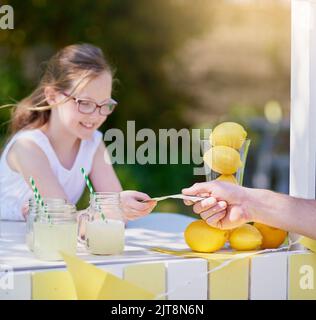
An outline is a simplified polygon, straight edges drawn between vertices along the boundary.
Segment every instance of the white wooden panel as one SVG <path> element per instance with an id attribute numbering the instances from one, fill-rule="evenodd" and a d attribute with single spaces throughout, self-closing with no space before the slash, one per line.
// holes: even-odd
<path id="1" fill-rule="evenodd" d="M 292 25 L 291 48 L 291 101 L 290 168 L 290 195 L 310 199 L 315 199 L 316 149 L 316 145 L 315 141 L 316 133 L 316 92 L 315 88 L 316 76 L 316 2 L 311 0 L 292 0 Z M 298 236 L 293 234 L 290 239 L 296 240 Z M 300 248 L 297 245 L 295 249 Z"/>
<path id="2" fill-rule="evenodd" d="M 13 273 L 13 283 L 12 281 L 13 287 L 11 288 L 2 288 L 0 285 L 0 300 L 31 300 L 31 274 L 30 272 L 27 272 L 23 273 Z"/>
<path id="3" fill-rule="evenodd" d="M 168 296 L 168 300 L 206 300 L 208 295 L 207 296 L 208 284 L 208 277 L 207 273 L 208 267 L 207 261 L 203 259 L 186 259 L 186 260 L 166 262 L 167 270 L 167 289 L 170 293 Z M 189 285 L 183 286 L 184 283 L 193 280 Z"/>
<path id="4" fill-rule="evenodd" d="M 274 253 L 263 255 L 254 256 L 251 260 L 250 287 L 250 300 L 287 300 L 287 260 L 288 256 L 287 251 L 283 253 Z"/>

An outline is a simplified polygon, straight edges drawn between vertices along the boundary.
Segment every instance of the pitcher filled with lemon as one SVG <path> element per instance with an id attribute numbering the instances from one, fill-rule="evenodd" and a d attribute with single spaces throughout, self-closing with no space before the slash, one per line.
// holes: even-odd
<path id="1" fill-rule="evenodd" d="M 203 158 L 205 165 L 207 181 L 216 180 L 228 182 L 242 185 L 244 172 L 250 141 L 247 137 L 247 133 L 243 127 L 239 124 L 234 122 L 224 122 L 215 127 L 209 137 L 210 149 L 205 152 Z"/>
<path id="2" fill-rule="evenodd" d="M 184 233 L 184 237 L 187 244 L 193 251 L 207 253 L 215 252 L 223 248 L 228 241 L 230 248 L 237 251 L 247 251 L 278 248 L 286 240 L 287 232 L 276 228 L 258 223 L 242 225 L 232 230 L 221 230 L 210 226 L 204 220 L 200 219 L 188 225 Z M 250 141 L 247 137 L 247 132 L 240 124 L 232 122 L 224 122 L 215 127 L 209 137 L 209 143 L 210 147 L 204 153 L 203 159 L 205 164 L 206 178 L 207 181 L 215 180 L 242 185 L 245 165 Z"/>

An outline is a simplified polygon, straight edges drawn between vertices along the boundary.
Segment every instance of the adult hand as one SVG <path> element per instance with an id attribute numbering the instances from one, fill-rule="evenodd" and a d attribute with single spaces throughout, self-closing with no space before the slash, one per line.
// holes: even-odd
<path id="1" fill-rule="evenodd" d="M 195 184 L 189 188 L 182 189 L 182 193 L 185 195 L 195 196 L 207 193 L 211 196 L 194 204 L 193 209 L 203 219 L 211 226 L 222 229 L 233 229 L 245 223 L 252 221 L 250 210 L 248 210 L 247 202 L 248 194 L 248 189 L 240 186 L 225 182 L 215 181 L 200 183 Z"/>

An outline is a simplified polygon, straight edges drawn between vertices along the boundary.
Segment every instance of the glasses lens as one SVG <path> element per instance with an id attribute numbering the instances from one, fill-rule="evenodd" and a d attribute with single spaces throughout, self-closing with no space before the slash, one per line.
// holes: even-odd
<path id="1" fill-rule="evenodd" d="M 82 113 L 87 113 L 85 114 L 93 113 L 96 108 L 96 104 L 90 101 L 83 100 L 79 100 L 78 103 L 79 107 L 79 111 Z"/>
<path id="2" fill-rule="evenodd" d="M 112 113 L 114 111 L 116 104 L 106 104 L 108 105 L 103 105 L 100 110 L 100 114 L 103 115 L 108 115 Z"/>

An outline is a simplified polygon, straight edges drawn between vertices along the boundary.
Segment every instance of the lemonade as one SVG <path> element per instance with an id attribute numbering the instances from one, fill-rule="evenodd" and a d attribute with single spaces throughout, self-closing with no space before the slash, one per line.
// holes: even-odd
<path id="1" fill-rule="evenodd" d="M 26 244 L 30 251 L 33 251 L 34 249 L 34 238 L 33 231 L 31 231 L 27 233 L 26 236 Z"/>
<path id="2" fill-rule="evenodd" d="M 79 241 L 85 245 L 88 252 L 92 254 L 101 255 L 121 254 L 124 250 L 125 242 L 125 224 L 123 218 L 123 214 L 120 202 L 120 194 L 116 192 L 96 192 L 90 195 L 90 205 L 86 213 L 83 214 L 79 220 L 80 229 L 84 232 L 79 234 Z"/>
<path id="3" fill-rule="evenodd" d="M 27 216 L 26 227 L 26 244 L 30 251 L 34 251 L 34 232 L 33 228 L 34 222 L 38 220 L 43 218 L 44 217 L 40 217 L 40 211 L 44 209 L 37 202 L 34 198 L 30 198 L 29 201 L 29 212 Z M 45 204 L 46 211 L 58 209 L 57 210 L 58 214 L 64 210 L 63 206 L 67 203 L 64 199 L 58 198 L 43 198 L 43 201 Z M 55 218 L 55 213 L 53 212 L 52 213 L 52 214 Z M 67 210 L 70 208 L 66 206 Z"/>
<path id="4" fill-rule="evenodd" d="M 75 255 L 77 246 L 77 222 L 57 223 L 58 224 L 48 222 L 36 221 L 34 224 L 34 253 L 39 259 L 52 261 L 55 260 L 63 260 L 59 252 L 61 251 L 71 255 Z"/>
<path id="5" fill-rule="evenodd" d="M 125 226 L 123 222 L 119 220 L 115 220 L 107 219 L 103 220 L 101 219 L 92 221 L 88 221 L 86 225 L 86 245 L 89 252 L 93 254 L 105 255 L 110 254 L 118 254 L 122 253 L 124 249 L 125 239 Z"/>

